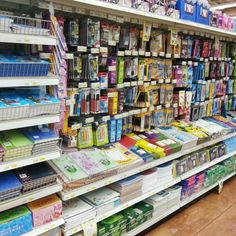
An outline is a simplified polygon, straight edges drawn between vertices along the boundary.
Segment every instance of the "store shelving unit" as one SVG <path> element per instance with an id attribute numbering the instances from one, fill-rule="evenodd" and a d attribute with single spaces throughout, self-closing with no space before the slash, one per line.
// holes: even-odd
<path id="1" fill-rule="evenodd" d="M 86 193 L 97 189 L 103 187 L 120 180 L 126 178 L 130 176 L 144 171 L 160 165 L 176 159 L 182 156 L 190 153 L 204 148 L 215 144 L 222 141 L 222 140 L 230 138 L 236 136 L 236 133 L 230 133 L 230 134 L 223 136 L 217 138 L 201 144 L 197 145 L 196 146 L 186 150 L 181 151 L 171 155 L 156 160 L 151 162 L 124 172 L 95 182 L 85 186 L 69 191 L 62 191 L 60 194 L 63 200 L 65 201 L 76 197 Z M 211 166 L 211 162 L 206 165 L 207 166 L 201 167 L 201 171 Z M 234 155 L 232 154 L 227 154 L 226 156 L 222 157 L 221 156 L 222 159 L 226 157 L 226 159 L 230 156 Z M 221 159 L 219 158 L 219 159 L 215 160 L 215 164 L 221 161 Z M 194 169 L 191 175 L 194 175 L 195 169 Z"/>
<path id="2" fill-rule="evenodd" d="M 170 209 L 164 214 L 156 218 L 152 218 L 152 219 L 146 222 L 135 229 L 125 234 L 125 236 L 134 236 L 140 233 L 151 226 L 159 222 L 168 216 L 180 209 L 180 208 L 185 206 L 203 195 L 211 190 L 215 188 L 219 185 L 219 183 L 215 183 L 215 184 L 209 187 L 204 189 L 201 191 L 182 201 L 181 202 L 180 206 L 176 206 Z M 220 180 L 220 182 L 224 182 L 229 179 L 236 175 L 236 172 L 233 173 L 225 177 L 224 179 Z"/>
<path id="3" fill-rule="evenodd" d="M 0 163 L 0 173 L 6 171 L 11 170 L 25 166 L 26 166 L 38 163 L 45 161 L 47 161 L 55 159 L 60 157 L 60 151 L 56 151 L 58 152 L 47 153 L 37 156 L 33 156 L 26 158 L 18 159 L 10 161 Z"/>
<path id="4" fill-rule="evenodd" d="M 60 184 L 54 184 L 56 185 L 49 186 L 45 188 L 39 189 L 35 191 L 31 192 L 27 194 L 24 194 L 16 198 L 11 199 L 0 203 L 0 212 L 28 203 L 36 200 L 50 195 L 58 192 L 62 190 L 62 185 Z"/>
<path id="5" fill-rule="evenodd" d="M 120 205 L 105 213 L 101 215 L 96 216 L 95 221 L 99 222 L 125 209 L 154 195 L 157 193 L 162 191 L 176 184 L 189 177 L 201 172 L 202 171 L 215 165 L 231 157 L 236 154 L 236 151 L 233 152 L 225 155 L 220 158 L 218 158 L 211 162 L 209 162 L 190 171 L 180 176 L 175 178 L 171 181 L 165 184 L 152 189 L 152 190 L 139 196 L 139 197 L 133 199 Z M 65 236 L 70 236 L 82 230 L 82 226 L 78 226 L 64 232 Z M 218 183 L 214 184 L 214 185 L 199 192 L 196 196 L 194 194 L 191 198 L 191 201 L 218 185 Z M 226 177 L 225 179 L 221 180 L 223 182 L 229 178 L 235 175 L 235 173 L 231 175 Z M 179 206 L 178 210 L 181 207 Z M 185 205 L 188 203 L 184 204 Z M 176 208 L 175 211 L 177 210 Z"/>

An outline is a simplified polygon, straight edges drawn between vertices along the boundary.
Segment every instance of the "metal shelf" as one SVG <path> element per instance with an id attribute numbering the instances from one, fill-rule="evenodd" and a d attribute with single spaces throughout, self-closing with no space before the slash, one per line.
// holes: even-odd
<path id="1" fill-rule="evenodd" d="M 43 86 L 52 85 L 58 85 L 59 83 L 59 77 L 54 75 L 47 75 L 49 76 L 31 77 L 0 77 L 0 88 L 17 87 Z"/>
<path id="2" fill-rule="evenodd" d="M 12 160 L 13 161 L 1 162 L 0 165 L 0 173 L 6 171 L 30 165 L 46 161 L 55 159 L 60 157 L 61 156 L 59 151 L 55 152 L 42 154 L 38 156 L 33 156 L 20 159 Z"/>
<path id="3" fill-rule="evenodd" d="M 230 133 L 230 134 L 214 139 L 202 144 L 196 146 L 187 150 L 181 151 L 177 153 L 159 159 L 135 168 L 113 176 L 106 178 L 76 189 L 69 191 L 63 191 L 60 193 L 62 200 L 66 201 L 67 200 L 71 199 L 86 193 L 97 189 L 108 185 L 115 182 L 133 175 L 139 173 L 157 166 L 168 162 L 176 159 L 182 156 L 198 150 L 215 144 L 222 141 L 223 140 L 236 136 L 236 133 Z M 217 160 L 221 161 L 223 157 L 222 157 L 218 159 Z M 192 171 L 194 172 L 197 171 L 197 168 Z M 208 166 L 212 163 L 211 162 L 206 164 L 208 164 Z M 232 154 L 226 154 L 229 155 L 234 155 Z"/>
<path id="4" fill-rule="evenodd" d="M 0 121 L 0 131 L 15 129 L 19 128 L 28 127 L 45 124 L 56 123 L 60 121 L 60 116 L 56 114 L 57 115 L 46 115 L 29 118 L 25 118 L 16 120 Z"/>
<path id="5" fill-rule="evenodd" d="M 65 223 L 63 218 L 59 218 L 61 219 L 58 219 L 46 224 L 35 228 L 29 232 L 26 233 L 21 236 L 37 236 L 47 232 L 60 226 L 64 224 Z"/>
<path id="6" fill-rule="evenodd" d="M 235 39 L 236 33 L 234 32 L 228 31 L 214 27 L 194 22 L 185 20 L 172 18 L 167 16 L 163 16 L 152 13 L 139 10 L 132 8 L 130 8 L 116 4 L 107 3 L 102 1 L 94 0 L 86 1 L 88 0 L 71 0 L 67 2 L 67 6 L 77 7 L 75 11 L 81 12 L 85 10 L 95 11 L 97 16 L 99 16 L 99 12 L 104 13 L 111 14 L 115 14 L 116 16 L 129 18 L 134 18 L 143 21 L 147 21 L 159 24 L 163 24 L 170 27 L 180 28 L 182 32 L 184 29 L 187 30 L 205 33 L 217 35 L 224 36 Z M 62 0 L 55 0 L 54 3 L 58 3 L 63 5 L 66 3 Z M 100 15 L 104 17 L 104 14 Z"/>
<path id="7" fill-rule="evenodd" d="M 233 152 L 228 154 L 224 156 L 197 168 L 194 169 L 188 173 L 185 174 L 181 176 L 177 177 L 170 182 L 156 188 L 146 193 L 145 193 L 138 197 L 122 204 L 114 208 L 110 211 L 101 215 L 96 217 L 94 220 L 97 222 L 101 221 L 127 208 L 156 194 L 157 193 L 162 191 L 172 186 L 193 175 L 198 173 L 227 159 L 234 155 L 235 155 L 236 151 Z M 70 236 L 82 230 L 82 226 L 78 224 L 78 226 L 64 232 L 65 236 Z M 211 189 L 207 188 L 188 199 L 184 205 L 193 200 Z M 227 179 L 235 175 L 235 173 L 233 174 L 228 176 L 222 180 L 220 180 L 224 182 Z M 211 188 L 217 187 L 218 183 L 214 184 L 216 185 L 211 186 Z M 131 235 L 135 235 L 137 234 L 133 234 Z M 178 210 L 180 207 L 179 205 Z M 156 222 L 159 221 L 158 219 Z M 144 229 L 147 228 L 146 226 Z"/>
<path id="8" fill-rule="evenodd" d="M 148 221 L 131 231 L 125 234 L 125 236 L 134 236 L 142 232 L 158 222 L 170 215 L 178 210 L 182 207 L 186 205 L 196 199 L 208 192 L 218 186 L 218 183 L 217 183 L 193 195 L 189 198 L 181 202 L 180 206 L 175 206 L 175 207 L 170 209 L 164 214 L 156 218 L 152 218 L 152 219 Z M 235 175 L 236 173 L 235 171 L 234 173 L 233 173 L 221 180 L 223 182 L 229 179 Z"/>
<path id="9" fill-rule="evenodd" d="M 62 185 L 60 184 L 54 184 L 56 185 L 49 186 L 45 188 L 40 189 L 27 194 L 22 195 L 16 198 L 10 199 L 6 201 L 1 202 L 0 205 L 0 212 L 13 208 L 19 206 L 23 205 L 29 202 L 35 201 L 36 200 L 50 195 L 58 192 L 62 190 Z"/>
<path id="10" fill-rule="evenodd" d="M 24 44 L 43 45 L 50 45 L 54 46 L 57 45 L 57 41 L 56 37 L 50 36 L 40 36 L 34 35 L 20 34 L 14 33 L 0 32 L 0 43 L 9 43 L 20 44 Z"/>

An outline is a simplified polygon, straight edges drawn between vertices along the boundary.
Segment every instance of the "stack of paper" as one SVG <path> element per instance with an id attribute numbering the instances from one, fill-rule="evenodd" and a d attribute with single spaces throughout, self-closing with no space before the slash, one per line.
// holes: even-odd
<path id="1" fill-rule="evenodd" d="M 6 200 L 19 196 L 21 194 L 21 190 L 22 186 L 21 182 L 20 182 L 12 171 L 8 171 L 6 172 L 0 173 L 0 202 Z"/>
<path id="2" fill-rule="evenodd" d="M 65 223 L 63 227 L 64 230 L 67 230 L 72 229 L 90 220 L 94 219 L 94 218 L 96 215 L 96 211 L 94 207 L 86 202 L 79 198 L 75 198 L 68 201 L 63 202 L 63 218 L 65 219 Z"/>
<path id="3" fill-rule="evenodd" d="M 57 183 L 57 174 L 47 162 L 43 162 L 38 164 L 37 164 L 20 168 L 14 171 L 16 175 L 20 181 L 23 186 L 22 191 L 22 193 L 30 192 L 36 190 L 40 188 L 44 188 L 46 187 Z"/>
<path id="4" fill-rule="evenodd" d="M 168 163 L 163 164 L 157 167 L 156 166 L 157 174 L 157 186 L 161 186 L 168 183 L 173 180 L 173 166 L 172 162 L 168 162 Z"/>
<path id="5" fill-rule="evenodd" d="M 69 154 L 65 154 L 59 158 L 55 159 L 51 161 L 51 165 L 53 168 L 57 173 L 59 177 L 62 181 L 64 190 L 65 189 L 71 189 L 75 188 L 80 187 L 91 182 L 90 180 L 89 182 L 89 177 L 76 163 L 71 157 Z"/>
<path id="6" fill-rule="evenodd" d="M 59 150 L 58 143 L 59 145 L 59 136 L 57 135 L 50 129 L 46 126 L 43 126 L 39 127 L 32 127 L 23 129 L 22 131 L 25 135 L 27 137 L 31 140 L 34 146 L 33 147 L 32 154 L 34 155 L 38 155 L 43 153 L 47 153 L 54 152 Z"/>
<path id="7" fill-rule="evenodd" d="M 96 209 L 97 215 L 100 215 L 107 212 L 111 210 L 115 207 L 119 205 L 120 205 L 120 194 L 117 192 L 113 190 L 106 187 L 100 189 L 84 194 L 86 195 L 81 196 L 81 198 L 91 205 Z"/>
<path id="8" fill-rule="evenodd" d="M 150 191 L 156 187 L 157 185 L 157 170 L 155 169 L 150 169 L 141 173 L 142 179 L 142 192 L 145 193 Z"/>
<path id="9" fill-rule="evenodd" d="M 4 161 L 6 161 L 14 159 L 23 157 L 27 157 L 31 156 L 33 145 L 33 143 L 25 136 L 19 131 L 17 130 L 8 130 L 10 131 L 5 131 L 0 133 L 0 144 L 4 151 L 3 160 Z"/>
<path id="10" fill-rule="evenodd" d="M 121 196 L 120 197 L 122 203 L 130 200 L 142 195 L 142 176 L 140 175 L 134 175 L 127 178 L 114 183 L 109 186 L 111 188 L 116 191 L 120 193 Z"/>
<path id="11" fill-rule="evenodd" d="M 141 165 L 144 163 L 143 159 L 138 156 L 119 143 L 114 143 L 114 144 L 104 147 L 101 150 L 105 152 L 106 155 L 117 164 L 119 165 L 119 172 L 125 171 L 130 169 Z"/>

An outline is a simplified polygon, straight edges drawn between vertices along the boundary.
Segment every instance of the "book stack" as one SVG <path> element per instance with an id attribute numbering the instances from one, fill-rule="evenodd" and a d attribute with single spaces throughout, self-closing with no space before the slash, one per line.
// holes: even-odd
<path id="1" fill-rule="evenodd" d="M 140 175 L 134 175 L 127 178 L 114 183 L 109 186 L 112 189 L 120 193 L 120 198 L 122 203 L 128 201 L 137 197 L 141 195 L 142 193 L 142 176 Z"/>
<path id="2" fill-rule="evenodd" d="M 130 169 L 141 165 L 144 163 L 143 159 L 131 151 L 129 150 L 124 146 L 119 143 L 114 143 L 114 144 L 103 147 L 101 149 L 108 157 L 116 163 L 117 163 L 119 167 L 118 171 L 121 172 L 125 171 Z"/>
<path id="3" fill-rule="evenodd" d="M 97 215 L 100 215 L 111 210 L 115 207 L 119 205 L 120 205 L 120 194 L 117 192 L 113 190 L 106 187 L 93 191 L 88 193 L 87 193 L 81 197 L 84 200 L 91 205 L 96 209 Z"/>
<path id="4" fill-rule="evenodd" d="M 22 193 L 25 193 L 49 186 L 57 183 L 57 175 L 56 173 L 50 165 L 46 162 L 42 162 L 42 163 L 37 164 L 20 168 L 14 171 L 17 177 L 20 181 L 23 187 L 22 188 Z"/>
<path id="5" fill-rule="evenodd" d="M 79 198 L 75 198 L 68 201 L 63 202 L 63 218 L 65 219 L 65 223 L 63 227 L 64 230 L 66 231 L 70 229 L 72 229 L 80 225 L 93 219 L 96 215 L 96 211 L 94 207 L 86 202 Z"/>
<path id="6" fill-rule="evenodd" d="M 33 223 L 34 227 L 39 227 L 37 226 L 43 225 L 57 219 L 61 217 L 62 213 L 62 202 L 59 197 L 55 194 L 48 196 L 32 202 L 28 203 L 27 205 L 30 210 L 32 214 Z"/>
<path id="7" fill-rule="evenodd" d="M 21 182 L 20 182 L 12 171 L 8 171 L 6 172 L 0 173 L 0 202 L 3 201 L 19 196 L 21 194 L 21 190 L 22 186 Z"/>
<path id="8" fill-rule="evenodd" d="M 142 193 L 145 193 L 150 191 L 156 187 L 157 183 L 157 169 L 150 169 L 141 173 L 142 179 Z"/>
<path id="9" fill-rule="evenodd" d="M 31 156 L 33 145 L 33 143 L 19 131 L 17 130 L 8 130 L 10 131 L 5 131 L 0 133 L 0 144 L 2 148 L 4 151 L 3 157 L 3 161 L 8 161 L 14 159 Z"/>
<path id="10" fill-rule="evenodd" d="M 26 137 L 32 141 L 33 145 L 32 154 L 34 155 L 38 155 L 43 153 L 47 153 L 54 152 L 59 150 L 58 143 L 59 145 L 59 136 L 57 135 L 50 129 L 46 126 L 41 126 L 37 127 L 32 127 L 23 129 L 22 131 Z"/>
<path id="11" fill-rule="evenodd" d="M 91 182 L 88 175 L 80 168 L 69 154 L 65 154 L 59 158 L 55 159 L 51 161 L 51 165 L 58 175 L 63 184 L 63 189 L 67 190 L 80 187 Z"/>
<path id="12" fill-rule="evenodd" d="M 163 164 L 157 167 L 156 166 L 157 174 L 157 186 L 161 186 L 168 183 L 173 180 L 173 166 L 172 162 L 168 162 L 168 163 Z"/>

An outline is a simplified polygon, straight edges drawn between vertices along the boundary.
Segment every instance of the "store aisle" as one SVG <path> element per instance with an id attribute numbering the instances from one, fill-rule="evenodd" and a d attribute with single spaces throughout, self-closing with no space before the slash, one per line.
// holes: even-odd
<path id="1" fill-rule="evenodd" d="M 161 225 L 149 233 L 144 236 L 220 236 L 224 235 L 231 236 L 236 236 L 236 177 L 235 177 L 224 185 L 223 191 L 219 194 L 215 191 L 211 193 L 199 201 L 195 203 Z"/>

